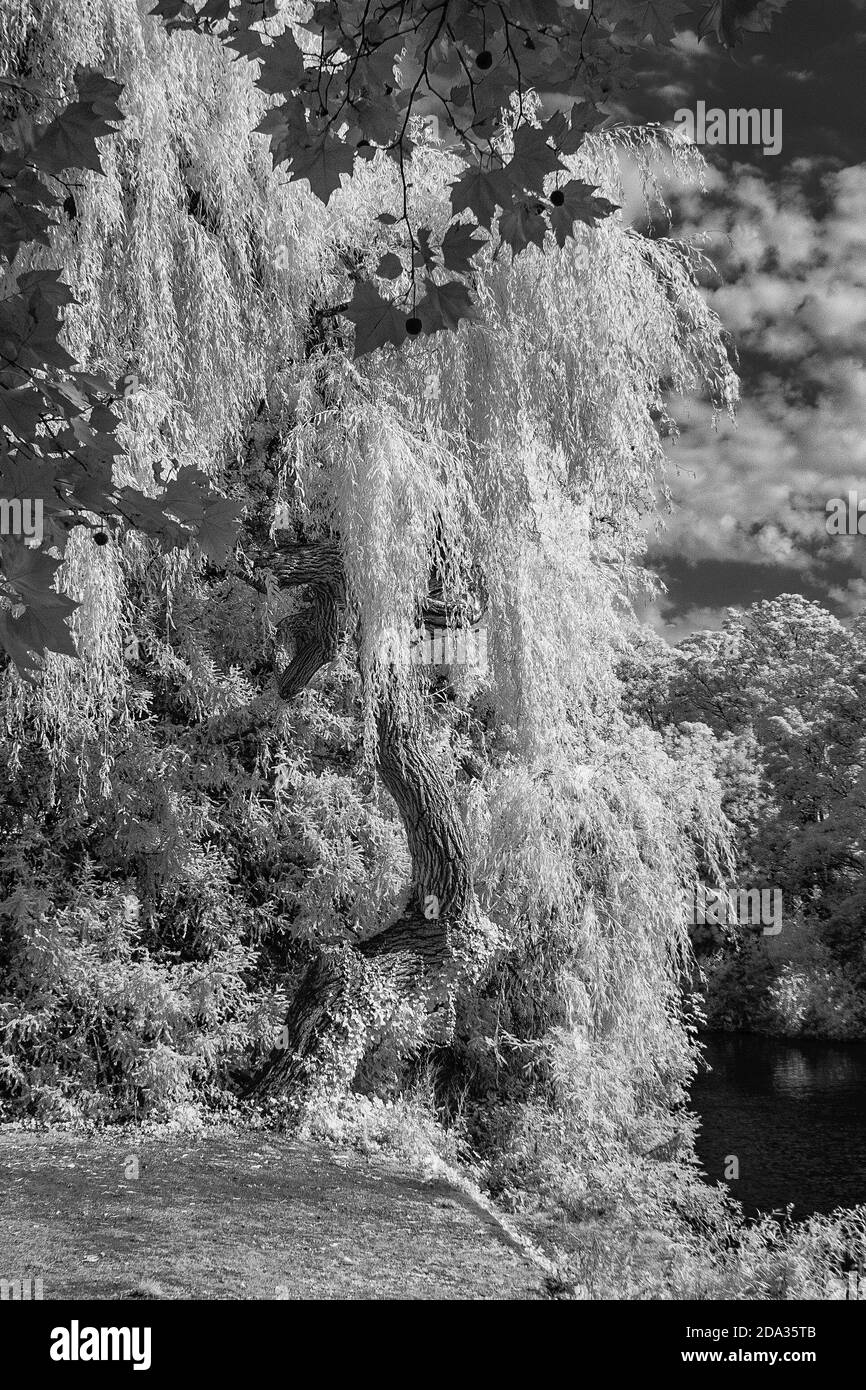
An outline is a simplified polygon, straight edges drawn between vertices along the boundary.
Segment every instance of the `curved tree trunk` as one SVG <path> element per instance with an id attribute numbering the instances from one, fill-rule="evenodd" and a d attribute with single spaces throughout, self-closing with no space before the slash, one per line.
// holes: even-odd
<path id="1" fill-rule="evenodd" d="M 399 811 L 406 832 L 413 870 L 407 907 L 398 919 L 359 945 L 323 949 L 306 972 L 292 1002 L 283 1032 L 283 1046 L 274 1052 L 248 1093 L 259 1097 L 285 1095 L 300 1099 L 315 1090 L 349 1084 L 366 1050 L 387 1037 L 397 1054 L 406 1054 L 426 1043 L 447 1041 L 453 1032 L 457 994 L 480 977 L 492 951 L 490 932 L 475 900 L 464 828 L 454 804 L 450 779 L 427 742 L 419 714 L 398 714 L 394 693 L 385 689 L 378 713 L 378 770 Z M 301 612 L 281 624 L 278 638 L 288 661 L 276 677 L 281 697 L 292 700 L 335 652 L 346 593 L 339 547 L 332 541 L 285 547 L 274 557 L 262 559 L 284 585 L 308 585 L 309 600 Z"/>

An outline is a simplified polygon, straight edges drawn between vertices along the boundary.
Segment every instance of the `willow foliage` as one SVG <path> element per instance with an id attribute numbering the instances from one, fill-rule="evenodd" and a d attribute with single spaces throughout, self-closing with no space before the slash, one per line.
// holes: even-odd
<path id="1" fill-rule="evenodd" d="M 339 533 L 346 569 L 352 642 L 343 659 L 290 710 L 280 710 L 262 658 L 284 599 L 257 597 L 234 571 L 214 578 L 195 557 L 164 556 L 134 534 L 96 555 L 86 532 L 71 537 L 63 582 L 81 604 L 75 620 L 81 663 L 54 656 L 34 693 L 7 674 L 8 755 L 47 745 L 67 816 L 76 795 L 100 824 L 126 827 L 101 862 L 109 879 L 136 863 L 140 891 L 158 862 L 161 899 L 152 899 L 150 951 L 173 950 L 159 913 L 177 923 L 199 893 L 208 903 L 209 950 L 236 994 L 262 939 L 316 940 L 370 930 L 395 902 L 406 863 L 393 816 L 352 760 L 364 732 L 369 746 L 383 676 L 396 670 L 406 693 L 426 690 L 407 656 L 433 566 L 453 594 L 484 580 L 490 668 L 464 683 L 449 720 L 431 725 L 441 743 L 481 742 L 488 767 L 482 785 L 461 793 L 473 841 L 479 892 L 511 952 L 482 999 L 467 1010 L 466 1030 L 495 1041 L 504 1032 L 543 1059 L 564 1046 L 601 1078 L 614 1056 L 632 1110 L 680 1100 L 693 1055 L 678 993 L 687 952 L 679 892 L 701 856 L 722 872 L 725 830 L 700 748 L 674 756 L 622 714 L 614 665 L 634 623 L 629 601 L 641 585 L 642 526 L 666 463 L 659 427 L 667 392 L 706 391 L 720 409 L 732 409 L 737 391 L 716 320 L 698 291 L 691 254 L 672 240 L 644 237 L 614 217 L 558 248 L 532 249 L 512 264 L 507 249 L 490 244 L 476 277 L 480 322 L 352 362 L 333 329 L 310 338 L 317 312 L 346 301 L 357 269 L 376 270 L 382 204 L 401 197 L 396 168 L 380 154 L 325 205 L 272 173 L 264 137 L 253 135 L 265 99 L 216 41 L 164 34 L 131 0 L 1 0 L 0 39 L 9 66 L 63 84 L 77 63 L 95 65 L 124 84 L 125 126 L 104 148 L 105 178 L 87 175 L 49 253 L 77 291 L 67 345 L 84 363 L 130 377 L 124 408 L 125 480 L 153 488 L 192 463 L 274 523 L 283 502 L 298 534 Z M 699 177 L 698 158 L 655 131 L 592 135 L 573 161 L 573 172 L 619 200 L 622 160 L 637 161 L 650 199 L 659 158 Z M 274 947 L 245 1006 L 226 1004 L 238 1047 L 251 1047 L 276 1011 L 286 959 Z M 412 169 L 414 201 L 429 226 L 445 225 L 454 160 L 443 148 L 419 145 Z M 184 1027 L 165 1024 L 179 1055 Z"/>

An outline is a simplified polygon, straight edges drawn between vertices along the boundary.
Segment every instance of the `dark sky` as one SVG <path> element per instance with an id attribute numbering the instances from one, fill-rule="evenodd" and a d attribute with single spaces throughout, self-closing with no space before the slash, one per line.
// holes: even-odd
<path id="1" fill-rule="evenodd" d="M 672 123 L 677 109 L 753 107 L 782 111 L 782 149 L 775 157 L 745 144 L 703 148 L 711 167 L 709 192 L 673 190 L 674 235 L 705 233 L 720 276 L 707 295 L 739 346 L 743 395 L 737 429 L 723 421 L 713 433 L 709 411 L 700 402 L 686 402 L 676 411 L 683 433 L 670 450 L 675 507 L 661 540 L 653 543 L 648 562 L 668 585 L 668 594 L 647 612 L 647 619 L 674 642 L 694 628 L 720 626 L 724 608 L 793 591 L 821 601 L 844 620 L 866 608 L 866 536 L 830 537 L 824 524 L 827 500 L 856 489 L 866 502 L 866 6 L 866 0 L 790 0 L 767 34 L 749 34 L 733 52 L 688 33 L 679 38 L 674 54 L 660 50 L 644 59 L 639 88 L 627 95 L 629 118 Z"/>

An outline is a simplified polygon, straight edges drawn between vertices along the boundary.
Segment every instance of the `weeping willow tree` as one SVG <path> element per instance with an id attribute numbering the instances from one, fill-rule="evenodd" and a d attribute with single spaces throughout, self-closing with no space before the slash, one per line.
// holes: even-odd
<path id="1" fill-rule="evenodd" d="M 726 846 L 717 793 L 701 743 L 675 749 L 625 719 L 614 670 L 635 623 L 630 602 L 647 582 L 640 568 L 643 527 L 665 467 L 666 397 L 698 390 L 729 411 L 737 393 L 718 323 L 698 290 L 698 261 L 686 247 L 610 218 L 558 247 L 531 248 L 517 260 L 492 238 L 476 271 L 477 321 L 356 360 L 333 311 L 381 260 L 383 206 L 400 211 L 400 172 L 384 154 L 369 160 L 326 205 L 274 173 L 258 125 L 268 100 L 214 39 L 164 34 L 133 0 L 1 0 L 0 38 L 9 72 L 64 82 L 79 62 L 123 83 L 124 129 L 105 147 L 105 177 L 82 175 L 70 216 L 31 263 L 60 263 L 79 300 L 68 312 L 67 345 L 78 360 L 129 379 L 123 406 L 124 477 L 143 491 L 196 466 L 245 509 L 235 558 L 219 570 L 196 551 L 166 553 L 130 529 L 97 552 L 85 528 L 73 532 L 63 560 L 62 585 L 80 604 L 72 620 L 80 660 L 51 655 L 34 689 L 5 672 L 11 767 L 35 747 L 51 769 L 46 795 L 127 826 L 153 820 L 163 881 L 177 871 L 178 795 L 166 758 L 184 730 L 184 759 L 229 767 L 229 746 L 245 748 L 249 818 L 271 815 L 292 792 L 349 821 L 342 850 L 367 860 L 349 896 L 340 863 L 329 867 L 330 911 L 297 926 L 306 957 L 274 1049 L 252 1077 L 254 1094 L 302 1097 L 376 1073 L 398 1076 L 406 1058 L 468 1038 L 470 1052 L 556 1045 L 587 1093 L 608 1073 L 597 1059 L 618 1057 L 621 1113 L 652 1095 L 679 1101 L 694 1056 L 679 990 L 688 951 L 679 890 L 700 868 L 721 874 Z M 570 170 L 620 203 L 623 164 L 638 168 L 651 200 L 659 160 L 699 179 L 699 158 L 654 130 L 599 133 L 586 138 Z M 446 226 L 454 156 L 421 139 L 411 169 L 414 204 L 431 228 Z M 299 739 L 345 734 L 339 796 L 329 774 L 299 768 Z M 482 633 L 484 662 L 430 662 L 431 634 L 459 637 Z M 376 814 L 364 828 L 345 783 L 354 782 Z M 314 861 L 303 889 L 312 903 L 322 889 L 322 861 Z M 135 768 L 147 745 L 147 778 L 165 782 L 163 799 Z"/>

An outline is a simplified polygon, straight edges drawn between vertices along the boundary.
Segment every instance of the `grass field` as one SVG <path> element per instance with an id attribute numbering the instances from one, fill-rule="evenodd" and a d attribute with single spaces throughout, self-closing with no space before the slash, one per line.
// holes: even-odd
<path id="1" fill-rule="evenodd" d="M 143 1138 L 130 1131 L 94 1135 L 0 1129 L 0 1279 L 42 1278 L 45 1299 L 97 1298 L 238 1299 L 530 1299 L 540 1296 L 541 1275 L 500 1234 L 495 1223 L 461 1191 L 442 1180 L 411 1177 L 392 1160 L 294 1142 L 272 1133 L 219 1130 Z"/>

